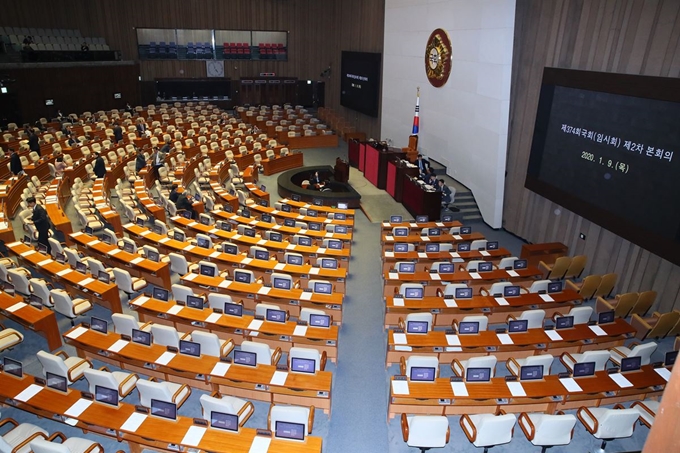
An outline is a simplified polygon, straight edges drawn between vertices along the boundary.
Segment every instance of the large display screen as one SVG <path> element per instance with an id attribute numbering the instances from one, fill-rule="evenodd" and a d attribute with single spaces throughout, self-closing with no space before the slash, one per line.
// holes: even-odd
<path id="1" fill-rule="evenodd" d="M 373 117 L 378 117 L 380 90 L 381 62 L 381 53 L 376 53 L 342 51 L 341 64 L 341 92 L 340 97 L 341 105 Z"/>
<path id="2" fill-rule="evenodd" d="M 672 262 L 680 265 L 680 155 L 680 80 L 674 79 L 545 68 L 525 186 L 529 189 Z"/>

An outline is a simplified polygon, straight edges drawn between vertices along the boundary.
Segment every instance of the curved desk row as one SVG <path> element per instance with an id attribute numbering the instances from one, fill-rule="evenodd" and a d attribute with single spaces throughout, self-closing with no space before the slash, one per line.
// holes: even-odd
<path id="1" fill-rule="evenodd" d="M 71 296 L 77 295 L 107 308 L 115 313 L 122 313 L 121 303 L 117 285 L 113 283 L 106 284 L 99 281 L 89 274 L 82 274 L 74 270 L 67 264 L 61 264 L 54 260 L 48 255 L 44 255 L 36 251 L 32 247 L 20 242 L 6 244 L 9 251 L 17 256 L 18 260 L 46 275 L 53 281 L 64 286 Z"/>
<path id="2" fill-rule="evenodd" d="M 382 234 L 391 234 L 392 229 L 396 227 L 405 227 L 415 231 L 420 231 L 432 228 L 438 228 L 449 229 L 464 226 L 460 221 L 445 221 L 418 222 L 412 221 L 413 222 L 404 221 L 397 223 L 393 223 L 385 220 L 381 225 Z"/>
<path id="3" fill-rule="evenodd" d="M 67 423 L 85 431 L 89 431 L 127 443 L 131 452 L 140 453 L 145 449 L 168 451 L 170 444 L 186 448 L 195 448 L 205 451 L 227 451 L 237 453 L 249 453 L 254 444 L 261 445 L 261 439 L 253 428 L 241 428 L 235 433 L 203 426 L 194 427 L 192 418 L 180 416 L 174 421 L 135 413 L 135 405 L 124 402 L 115 407 L 83 400 L 79 391 L 69 389 L 67 394 L 46 388 L 34 388 L 34 376 L 26 375 L 22 378 L 16 378 L 1 371 L 0 376 L 0 394 L 10 405 L 42 417 Z M 302 443 L 268 437 L 264 439 L 270 450 L 284 453 L 289 452 L 321 453 L 322 441 L 319 437 L 309 436 Z M 197 429 L 200 433 L 198 442 L 192 442 L 188 431 Z M 27 398 L 21 395 L 32 395 Z"/>
<path id="4" fill-rule="evenodd" d="M 596 372 L 596 376 L 576 378 L 561 378 L 557 375 L 544 376 L 543 380 L 506 382 L 505 378 L 493 378 L 488 382 L 452 382 L 448 379 L 438 378 L 434 383 L 410 382 L 392 379 L 388 413 L 391 420 L 398 413 L 442 415 L 490 413 L 502 408 L 505 412 L 543 412 L 551 414 L 559 410 L 577 409 L 582 406 L 595 407 L 661 396 L 665 387 L 669 370 L 665 368 L 657 370 L 648 365 L 637 371 L 611 375 L 604 371 Z M 623 377 L 627 382 L 623 388 L 613 377 L 619 379 Z"/>
<path id="5" fill-rule="evenodd" d="M 269 176 L 284 171 L 304 166 L 304 157 L 303 153 L 293 153 L 282 157 L 278 156 L 273 159 L 265 158 L 262 159 L 261 163 L 263 167 L 263 175 Z"/>
<path id="6" fill-rule="evenodd" d="M 396 236 L 381 234 L 382 252 L 392 251 L 395 243 L 402 243 L 413 244 L 416 250 L 424 252 L 425 248 L 428 243 L 445 243 L 456 244 L 462 242 L 470 242 L 476 240 L 481 240 L 486 239 L 480 232 L 473 232 L 470 234 L 457 235 L 443 234 L 436 236 L 421 236 L 418 234 L 410 234 L 407 236 Z"/>
<path id="7" fill-rule="evenodd" d="M 353 224 L 355 216 L 355 209 L 342 209 L 335 207 L 322 205 L 320 206 L 307 203 L 300 201 L 295 201 L 285 198 L 283 198 L 278 202 L 289 205 L 296 211 L 299 211 L 300 208 L 312 209 L 328 214 L 334 214 L 338 213 L 345 214 L 348 221 L 349 221 Z"/>
<path id="8" fill-rule="evenodd" d="M 430 331 L 425 334 L 409 334 L 397 329 L 388 329 L 388 341 L 387 364 L 398 363 L 401 356 L 416 354 L 434 355 L 438 357 L 440 362 L 449 362 L 454 358 L 461 360 L 469 357 L 492 354 L 497 356 L 499 360 L 535 355 L 547 351 L 555 355 L 565 352 L 576 353 L 594 349 L 605 349 L 622 345 L 627 338 L 631 337 L 635 330 L 629 323 L 619 318 L 612 323 L 596 326 L 581 324 L 571 328 L 555 330 L 530 329 L 526 332 L 507 334 L 500 334 L 493 331 L 482 331 L 477 334 L 469 334 L 457 335 L 443 330 Z"/>
<path id="9" fill-rule="evenodd" d="M 409 252 L 399 252 L 387 251 L 383 252 L 383 272 L 387 272 L 391 269 L 393 269 L 395 264 L 400 261 L 411 261 L 416 263 L 416 271 L 424 272 L 431 267 L 432 263 L 439 261 L 446 261 L 458 263 L 475 260 L 484 260 L 497 264 L 502 258 L 511 256 L 511 252 L 503 247 L 496 250 L 484 251 L 477 250 L 456 252 L 451 251 L 429 252 L 419 252 L 415 251 Z"/>
<path id="10" fill-rule="evenodd" d="M 288 352 L 294 346 L 310 347 L 326 352 L 328 358 L 335 362 L 337 357 L 338 325 L 332 325 L 328 328 L 315 327 L 299 325 L 294 321 L 287 321 L 283 323 L 271 322 L 264 320 L 256 319 L 251 315 L 244 315 L 239 317 L 215 313 L 209 308 L 199 309 L 186 307 L 178 304 L 174 301 L 163 301 L 147 296 L 139 296 L 131 302 L 131 307 L 137 311 L 140 321 L 150 322 L 169 325 L 182 332 L 189 332 L 198 328 L 212 332 L 224 339 L 232 339 L 236 345 L 240 345 L 245 340 L 255 340 L 269 344 L 273 348 L 280 347 L 282 351 Z"/>
<path id="11" fill-rule="evenodd" d="M 330 223 L 347 226 L 349 229 L 353 228 L 354 222 L 353 218 L 348 218 L 345 220 L 327 218 L 327 216 L 320 216 L 302 215 L 296 212 L 289 212 L 281 211 L 270 206 L 266 207 L 257 204 L 253 204 L 248 206 L 250 210 L 255 212 L 269 214 L 275 217 L 280 218 L 282 222 L 286 218 L 309 223 L 310 222 L 315 222 Z M 320 206 L 312 206 L 308 209 L 313 211 L 322 212 L 316 209 Z"/>

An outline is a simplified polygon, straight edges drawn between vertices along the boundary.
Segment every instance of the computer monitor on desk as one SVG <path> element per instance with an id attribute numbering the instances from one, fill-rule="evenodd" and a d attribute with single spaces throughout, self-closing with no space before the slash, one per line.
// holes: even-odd
<path id="1" fill-rule="evenodd" d="M 283 204 L 281 207 L 281 211 L 283 212 L 290 213 L 291 211 L 291 206 L 287 204 Z M 295 200 L 295 196 L 293 196 L 293 200 L 295 201 L 299 201 L 300 200 Z"/>
<path id="2" fill-rule="evenodd" d="M 49 372 L 46 372 L 45 377 L 46 375 L 46 385 L 48 388 L 56 390 L 64 393 L 68 392 L 68 383 L 66 377 Z"/>
<path id="3" fill-rule="evenodd" d="M 270 241 L 277 242 L 281 242 L 283 241 L 283 237 L 281 233 L 277 232 L 271 232 L 269 238 Z"/>
<path id="4" fill-rule="evenodd" d="M 107 334 L 108 332 L 108 323 L 106 320 L 96 317 L 92 316 L 90 322 L 91 331 L 92 330 L 100 333 Z"/>
<path id="5" fill-rule="evenodd" d="M 75 270 L 80 273 L 85 274 L 87 273 L 87 264 L 83 262 L 76 262 Z"/>
<path id="6" fill-rule="evenodd" d="M 334 228 L 334 233 L 341 234 L 347 234 L 348 232 L 348 227 L 345 225 L 335 225 Z"/>
<path id="7" fill-rule="evenodd" d="M 394 253 L 404 253 L 408 252 L 408 244 L 404 243 L 395 243 L 394 246 Z"/>
<path id="8" fill-rule="evenodd" d="M 457 247 L 457 251 L 460 252 L 469 252 L 471 247 L 471 244 L 469 243 L 459 243 Z"/>
<path id="9" fill-rule="evenodd" d="M 428 231 L 428 236 L 441 236 L 441 229 L 439 228 L 429 228 Z"/>
<path id="10" fill-rule="evenodd" d="M 640 370 L 641 366 L 641 356 L 633 356 L 631 357 L 626 357 L 621 360 L 621 365 L 620 370 L 623 374 L 623 372 L 627 372 Z"/>
<path id="11" fill-rule="evenodd" d="M 47 254 L 47 246 L 39 243 L 38 245 L 37 243 L 37 251 L 42 254 Z"/>
<path id="12" fill-rule="evenodd" d="M 97 278 L 101 283 L 108 284 L 110 283 L 110 275 L 109 273 L 105 271 L 99 270 L 98 273 Z"/>
<path id="13" fill-rule="evenodd" d="M 406 331 L 410 334 L 426 334 L 428 331 L 429 322 L 425 321 L 407 321 L 407 326 Z"/>
<path id="14" fill-rule="evenodd" d="M 186 237 L 184 233 L 179 231 L 174 231 L 173 234 L 173 239 L 180 242 L 185 242 Z"/>
<path id="15" fill-rule="evenodd" d="M 548 294 L 562 292 L 563 288 L 562 282 L 552 282 L 548 284 L 548 286 L 547 290 Z"/>
<path id="16" fill-rule="evenodd" d="M 572 316 L 564 316 L 556 318 L 555 323 L 555 328 L 558 329 L 563 329 L 572 328 L 574 325 L 574 317 Z"/>
<path id="17" fill-rule="evenodd" d="M 198 247 L 207 249 L 211 248 L 210 240 L 208 238 L 200 237 L 200 236 L 196 238 L 196 243 Z"/>
<path id="18" fill-rule="evenodd" d="M 147 250 L 146 253 L 146 258 L 149 260 L 157 263 L 160 259 L 159 253 L 155 251 L 151 250 Z"/>
<path id="19" fill-rule="evenodd" d="M 17 378 L 23 378 L 23 367 L 22 362 L 16 360 L 8 357 L 3 357 L 3 371 L 7 374 Z"/>
<path id="20" fill-rule="evenodd" d="M 424 288 L 420 287 L 409 287 L 407 286 L 404 292 L 405 292 L 404 297 L 406 299 L 422 299 L 424 296 Z"/>
<path id="21" fill-rule="evenodd" d="M 493 264 L 490 262 L 481 262 L 478 264 L 478 268 L 477 271 L 480 272 L 489 272 L 493 270 Z"/>
<path id="22" fill-rule="evenodd" d="M 598 324 L 606 324 L 613 323 L 615 319 L 615 311 L 612 310 L 608 311 L 602 312 L 598 314 Z"/>
<path id="23" fill-rule="evenodd" d="M 139 344 L 146 346 L 151 346 L 151 333 L 147 332 L 137 329 L 132 329 L 131 342 Z"/>
<path id="24" fill-rule="evenodd" d="M 131 254 L 135 252 L 134 247 L 134 245 L 128 242 L 124 242 L 123 246 L 123 250 L 128 253 L 132 253 Z"/>
<path id="25" fill-rule="evenodd" d="M 191 356 L 196 357 L 201 357 L 201 347 L 200 343 L 184 340 L 179 340 L 179 353 L 182 354 Z"/>
<path id="26" fill-rule="evenodd" d="M 463 321 L 458 324 L 458 334 L 479 334 L 479 322 L 475 321 Z"/>
<path id="27" fill-rule="evenodd" d="M 460 228 L 460 234 L 463 235 L 468 235 L 472 233 L 471 227 L 467 226 L 464 226 Z"/>
<path id="28" fill-rule="evenodd" d="M 330 283 L 324 282 L 315 282 L 314 284 L 313 291 L 314 293 L 327 294 L 332 294 L 332 286 Z"/>
<path id="29" fill-rule="evenodd" d="M 169 299 L 169 292 L 167 289 L 156 287 L 154 287 L 152 293 L 152 298 L 163 301 L 168 301 Z"/>
<path id="30" fill-rule="evenodd" d="M 175 403 L 168 402 L 154 399 L 151 399 L 150 410 L 150 415 L 156 417 L 168 420 L 173 420 L 173 421 L 177 419 L 177 407 Z"/>
<path id="31" fill-rule="evenodd" d="M 234 358 L 233 363 L 235 364 L 254 367 L 257 365 L 257 354 L 253 352 L 249 352 L 240 350 L 236 350 L 234 353 Z"/>
<path id="32" fill-rule="evenodd" d="M 415 221 L 416 219 L 416 223 L 427 223 L 429 220 L 429 216 L 427 215 L 417 215 Z"/>
<path id="33" fill-rule="evenodd" d="M 426 253 L 438 253 L 440 250 L 440 244 L 438 243 L 428 243 L 427 245 L 426 243 L 425 249 Z"/>
<path id="34" fill-rule="evenodd" d="M 455 291 L 455 296 L 454 294 L 455 299 L 471 299 L 473 296 L 473 289 L 471 288 L 465 287 L 467 288 L 456 288 Z"/>
<path id="35" fill-rule="evenodd" d="M 393 224 L 397 224 L 402 223 L 403 219 L 404 218 L 400 215 L 392 215 L 391 217 L 390 215 L 390 220 L 389 222 Z"/>
<path id="36" fill-rule="evenodd" d="M 238 247 L 232 244 L 224 244 L 223 243 L 222 248 L 223 253 L 235 255 L 239 254 L 238 253 Z"/>
<path id="37" fill-rule="evenodd" d="M 309 321 L 310 326 L 318 327 L 329 328 L 331 323 L 331 318 L 329 315 L 315 314 L 310 314 Z"/>
<path id="38" fill-rule="evenodd" d="M 596 362 L 583 362 L 579 363 L 575 363 L 573 367 L 573 378 L 579 377 L 583 377 L 594 376 L 595 372 Z"/>
<path id="39" fill-rule="evenodd" d="M 108 406 L 119 407 L 119 394 L 117 389 L 113 389 L 103 386 L 95 385 L 95 391 L 94 400 L 97 402 Z"/>
<path id="40" fill-rule="evenodd" d="M 454 273 L 455 269 L 455 265 L 452 263 L 447 263 L 449 262 L 445 263 L 440 263 L 439 266 L 438 273 L 441 274 L 447 274 Z"/>
<path id="41" fill-rule="evenodd" d="M 113 245 L 113 239 L 109 234 L 105 233 L 101 236 L 101 241 L 109 245 Z"/>
<path id="42" fill-rule="evenodd" d="M 284 218 L 284 226 L 289 227 L 295 227 L 296 221 L 295 223 L 295 219 L 286 218 L 285 220 Z"/>
<path id="43" fill-rule="evenodd" d="M 286 278 L 277 277 L 273 277 L 272 280 L 272 286 L 275 288 L 279 289 L 290 290 L 291 288 L 291 280 Z"/>
<path id="44" fill-rule="evenodd" d="M 402 273 L 415 273 L 415 263 L 410 262 L 406 263 L 407 262 L 401 262 L 403 263 L 399 263 L 397 268 L 397 272 Z"/>
<path id="45" fill-rule="evenodd" d="M 243 271 L 235 270 L 234 273 L 234 281 L 247 284 L 251 283 L 251 274 Z"/>
<path id="46" fill-rule="evenodd" d="M 485 382 L 489 382 L 491 378 L 491 368 L 467 368 L 465 378 L 466 382 L 474 383 Z"/>
<path id="47" fill-rule="evenodd" d="M 322 258 L 321 261 L 321 268 L 328 269 L 337 269 L 338 267 L 338 263 L 336 259 L 332 258 Z"/>
<path id="48" fill-rule="evenodd" d="M 527 365 L 520 367 L 520 381 L 540 380 L 544 379 L 543 378 L 543 365 Z"/>
<path id="49" fill-rule="evenodd" d="M 418 367 L 415 366 L 411 367 L 409 379 L 415 382 L 435 382 L 436 376 L 436 369 L 433 367 Z"/>
<path id="50" fill-rule="evenodd" d="M 673 366 L 676 361 L 678 354 L 679 351 L 675 350 L 676 351 L 670 351 L 665 354 L 664 365 L 668 367 L 669 366 Z"/>
<path id="51" fill-rule="evenodd" d="M 513 262 L 513 269 L 515 270 L 519 270 L 526 269 L 528 266 L 528 261 L 524 259 L 518 259 Z M 558 282 L 557 283 L 561 285 L 561 284 L 562 283 Z"/>
<path id="52" fill-rule="evenodd" d="M 294 372 L 312 374 L 316 373 L 316 361 L 317 360 L 313 359 L 294 357 L 291 360 L 290 372 Z"/>
<path id="53" fill-rule="evenodd" d="M 518 297 L 520 294 L 520 286 L 514 285 L 510 285 L 512 286 L 507 286 L 503 288 L 503 297 Z"/>
<path id="54" fill-rule="evenodd" d="M 243 311 L 243 306 L 240 304 L 228 302 L 225 302 L 223 311 L 225 315 L 235 316 L 240 317 L 242 317 Z"/>
<path id="55" fill-rule="evenodd" d="M 299 441 L 304 441 L 305 433 L 304 424 L 280 421 L 276 421 L 275 428 L 275 437 L 285 439 Z"/>
<path id="56" fill-rule="evenodd" d="M 210 411 L 210 424 L 211 428 L 227 430 L 227 431 L 238 432 L 239 426 L 239 422 L 238 415 L 225 413 L 216 411 Z"/>
<path id="57" fill-rule="evenodd" d="M 57 253 L 54 260 L 60 264 L 65 264 L 66 260 L 66 257 L 64 253 Z"/>
<path id="58" fill-rule="evenodd" d="M 299 237 L 298 240 L 298 245 L 302 246 L 306 246 L 310 247 L 312 246 L 312 242 L 311 238 L 307 237 Z"/>
<path id="59" fill-rule="evenodd" d="M 186 307 L 202 310 L 204 307 L 204 300 L 201 296 L 191 295 L 187 295 L 186 298 Z"/>
<path id="60" fill-rule="evenodd" d="M 499 242 L 497 241 L 488 241 L 486 245 L 486 250 L 498 250 L 499 248 Z"/>
<path id="61" fill-rule="evenodd" d="M 508 324 L 509 324 L 508 331 L 510 333 L 516 333 L 527 332 L 528 328 L 528 320 L 510 320 Z"/>
<path id="62" fill-rule="evenodd" d="M 286 321 L 286 312 L 282 310 L 272 309 L 267 309 L 266 312 L 266 320 L 269 322 L 285 323 Z"/>
<path id="63" fill-rule="evenodd" d="M 299 265 L 297 266 L 303 265 L 303 257 L 298 255 L 294 255 L 290 254 L 292 255 L 287 255 L 286 260 L 287 264 L 295 265 Z"/>
<path id="64" fill-rule="evenodd" d="M 269 260 L 269 251 L 267 250 L 255 250 L 254 257 L 259 260 Z"/>

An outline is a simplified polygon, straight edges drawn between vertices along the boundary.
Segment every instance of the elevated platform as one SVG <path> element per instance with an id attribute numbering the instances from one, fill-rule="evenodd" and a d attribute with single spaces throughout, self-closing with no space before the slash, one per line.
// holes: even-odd
<path id="1" fill-rule="evenodd" d="M 278 189 L 278 194 L 282 197 L 286 197 L 291 198 L 295 195 L 299 196 L 301 201 L 311 204 L 316 200 L 321 200 L 323 206 L 336 206 L 340 203 L 347 203 L 349 208 L 357 209 L 360 208 L 361 195 L 349 184 L 335 181 L 333 177 L 334 169 L 330 166 L 310 166 L 286 171 L 279 176 L 277 181 Z M 331 181 L 327 185 L 332 191 L 321 191 L 313 189 L 307 189 L 302 187 L 302 182 L 309 179 L 312 174 L 318 170 L 320 178 Z"/>

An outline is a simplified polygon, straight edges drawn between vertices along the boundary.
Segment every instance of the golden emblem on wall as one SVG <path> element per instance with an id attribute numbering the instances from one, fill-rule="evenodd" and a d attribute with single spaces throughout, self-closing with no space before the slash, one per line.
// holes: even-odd
<path id="1" fill-rule="evenodd" d="M 427 77 L 430 83 L 435 87 L 441 87 L 446 83 L 449 77 L 451 69 L 452 52 L 451 43 L 447 33 L 442 29 L 436 29 L 431 34 L 427 42 L 425 54 L 425 68 Z"/>

